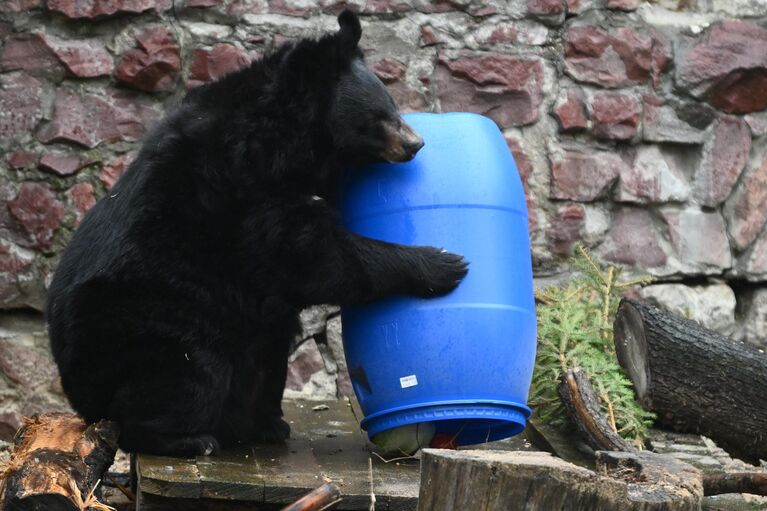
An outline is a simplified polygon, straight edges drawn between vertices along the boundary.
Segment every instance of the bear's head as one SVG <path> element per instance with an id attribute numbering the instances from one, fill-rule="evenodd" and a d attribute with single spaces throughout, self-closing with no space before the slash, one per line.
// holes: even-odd
<path id="1" fill-rule="evenodd" d="M 280 90 L 285 93 L 284 102 L 294 102 L 297 95 L 304 99 L 303 105 L 321 106 L 318 111 L 310 112 L 308 107 L 301 112 L 304 123 L 310 116 L 327 137 L 327 145 L 332 146 L 337 160 L 350 167 L 379 162 L 403 162 L 412 159 L 423 144 L 422 138 L 400 118 L 397 106 L 385 86 L 367 65 L 358 44 L 362 34 L 361 22 L 353 12 L 345 10 L 338 16 L 339 30 L 318 40 L 305 39 L 284 48 L 285 54 L 279 69 Z"/>
<path id="2" fill-rule="evenodd" d="M 395 162 L 403 162 L 412 159 L 424 143 L 422 138 L 408 125 L 403 121 L 398 112 L 397 106 L 384 85 L 366 64 L 357 46 L 362 32 L 360 22 L 355 14 L 348 10 L 341 13 L 338 19 L 340 30 L 334 35 L 341 52 L 351 56 L 348 67 L 341 71 L 333 97 L 329 118 L 333 130 L 335 147 L 342 155 L 358 164 L 371 163 L 376 161 Z"/>

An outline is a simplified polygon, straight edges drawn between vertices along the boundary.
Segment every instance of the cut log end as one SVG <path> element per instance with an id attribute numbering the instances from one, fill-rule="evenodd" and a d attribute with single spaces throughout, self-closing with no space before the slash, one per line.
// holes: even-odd
<path id="1" fill-rule="evenodd" d="M 615 346 L 619 362 L 633 383 L 643 406 L 656 413 L 659 423 L 676 431 L 706 435 L 732 455 L 750 463 L 758 464 L 760 459 L 767 459 L 767 403 L 764 398 L 767 393 L 767 355 L 750 346 L 709 330 L 690 320 L 676 317 L 646 303 L 631 299 L 625 299 L 620 302 L 615 321 Z"/>
<path id="2" fill-rule="evenodd" d="M 648 391 L 651 376 L 648 364 L 648 348 L 641 314 L 630 302 L 622 301 L 620 307 L 622 312 L 616 318 L 614 326 L 614 332 L 616 347 L 619 363 L 623 367 L 633 384 L 637 398 L 644 408 L 651 409 L 652 405 Z M 620 349 L 617 348 L 618 343 L 620 343 Z"/>

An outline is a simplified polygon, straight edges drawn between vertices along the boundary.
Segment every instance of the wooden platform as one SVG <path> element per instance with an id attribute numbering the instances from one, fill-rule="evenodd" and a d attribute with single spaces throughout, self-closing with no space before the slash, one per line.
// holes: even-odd
<path id="1" fill-rule="evenodd" d="M 284 408 L 286 420 L 292 425 L 292 438 L 283 446 L 254 446 L 216 456 L 185 459 L 138 455 L 136 461 L 139 511 L 178 510 L 233 510 L 278 509 L 320 485 L 326 480 L 331 480 L 341 488 L 343 500 L 334 510 L 369 510 L 371 500 L 371 483 L 376 502 L 375 511 L 395 511 L 416 510 L 419 490 L 420 464 L 419 459 L 403 459 L 387 463 L 373 453 L 374 448 L 358 425 L 358 418 L 362 417 L 354 402 L 338 401 L 321 402 L 309 401 L 285 401 Z M 486 444 L 483 449 L 524 449 L 523 439 Z"/>

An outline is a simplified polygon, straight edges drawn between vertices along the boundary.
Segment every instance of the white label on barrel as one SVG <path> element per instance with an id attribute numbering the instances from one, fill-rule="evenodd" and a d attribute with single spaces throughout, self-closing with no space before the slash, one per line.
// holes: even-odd
<path id="1" fill-rule="evenodd" d="M 418 383 L 416 375 L 408 375 L 410 376 L 401 377 L 400 379 L 401 387 L 404 388 L 412 387 L 417 385 Z"/>

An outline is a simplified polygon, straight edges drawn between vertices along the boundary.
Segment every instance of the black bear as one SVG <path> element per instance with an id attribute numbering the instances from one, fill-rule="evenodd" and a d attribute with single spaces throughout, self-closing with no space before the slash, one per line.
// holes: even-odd
<path id="1" fill-rule="evenodd" d="M 219 447 L 241 442 L 280 442 L 289 436 L 289 427 L 282 419 L 281 405 L 290 342 L 299 330 L 298 311 L 311 304 L 359 304 L 397 293 L 429 297 L 450 292 L 468 271 L 464 258 L 433 247 L 400 246 L 358 236 L 341 228 L 334 205 L 334 194 L 343 170 L 376 161 L 400 162 L 411 159 L 424 142 L 398 115 L 395 103 L 367 66 L 358 45 L 362 29 L 356 15 L 347 11 L 338 16 L 339 32 L 286 44 L 250 66 L 192 91 L 146 138 L 135 161 L 110 192 L 86 215 L 64 254 L 51 284 L 46 312 L 52 348 L 65 392 L 74 409 L 90 422 L 105 418 L 118 422 L 121 429 L 119 444 L 124 450 L 183 456 L 214 453 Z"/>

